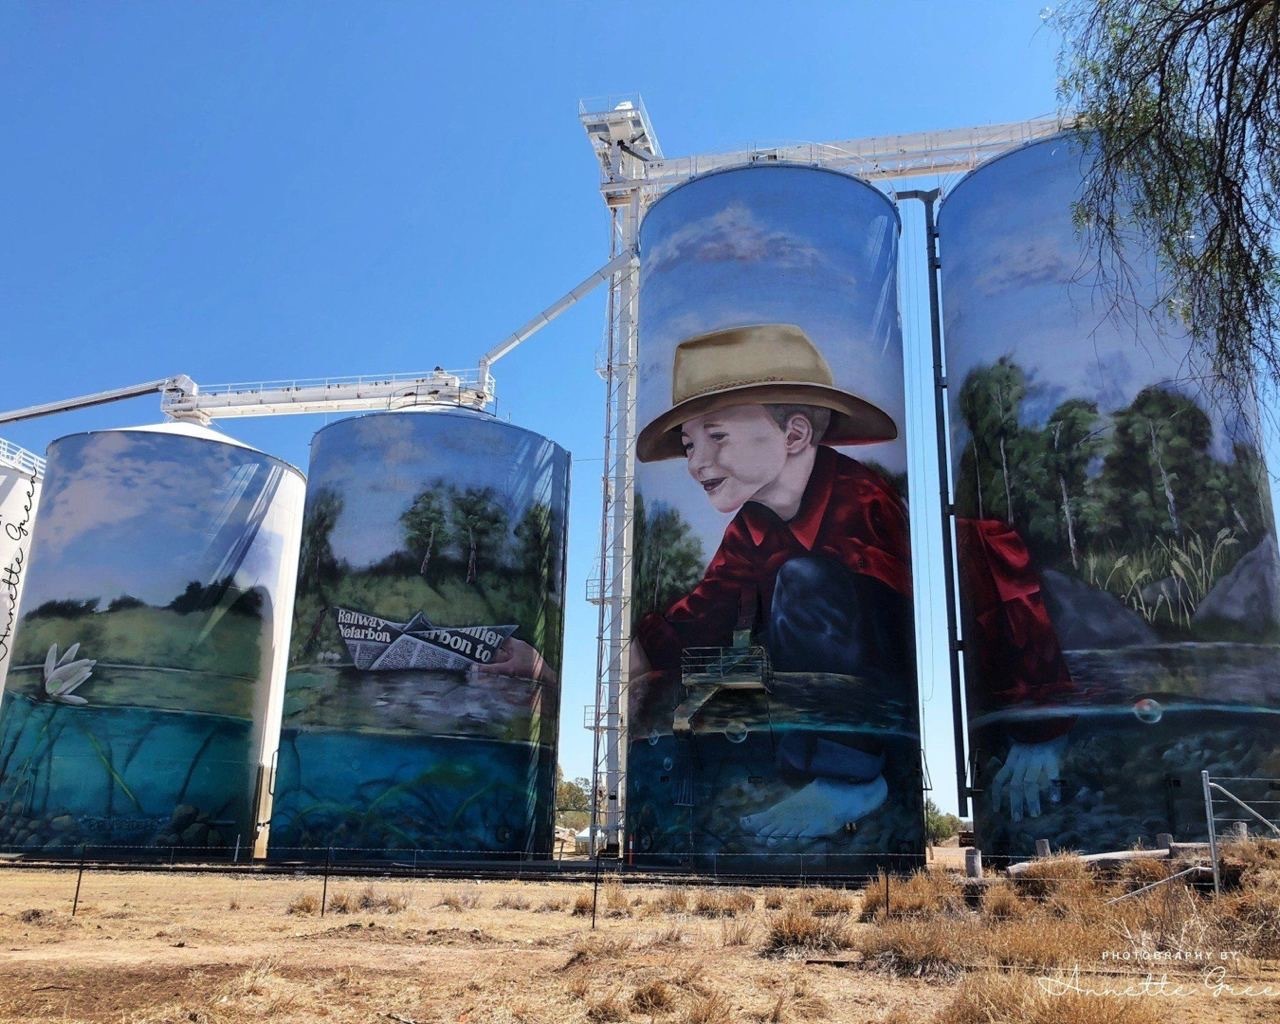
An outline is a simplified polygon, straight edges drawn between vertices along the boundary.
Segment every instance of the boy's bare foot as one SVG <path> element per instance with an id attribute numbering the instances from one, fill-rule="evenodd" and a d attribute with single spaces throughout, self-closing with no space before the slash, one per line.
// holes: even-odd
<path id="1" fill-rule="evenodd" d="M 819 778 L 765 810 L 739 819 L 744 831 L 772 845 L 785 838 L 813 838 L 838 832 L 847 823 L 856 821 L 880 807 L 888 796 L 888 784 L 882 775 L 868 782 L 859 783 Z"/>

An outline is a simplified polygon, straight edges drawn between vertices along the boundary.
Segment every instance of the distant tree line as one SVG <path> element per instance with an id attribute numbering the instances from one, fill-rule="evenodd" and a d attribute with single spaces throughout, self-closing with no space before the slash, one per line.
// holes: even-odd
<path id="1" fill-rule="evenodd" d="M 227 604 L 229 611 L 256 616 L 261 614 L 264 598 L 260 587 L 243 590 L 235 587 L 233 576 L 229 574 L 206 585 L 195 579 L 187 583 L 183 591 L 163 607 L 181 614 L 209 610 L 221 604 Z M 101 597 L 82 599 L 55 599 L 44 602 L 25 615 L 26 619 L 56 618 L 75 619 L 86 617 L 98 613 Z M 109 613 L 151 607 L 144 601 L 129 594 L 122 594 L 109 602 L 104 612 Z"/>

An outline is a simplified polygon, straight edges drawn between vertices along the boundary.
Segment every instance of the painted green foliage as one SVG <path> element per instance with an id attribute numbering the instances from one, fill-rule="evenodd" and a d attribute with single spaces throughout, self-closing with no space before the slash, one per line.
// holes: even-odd
<path id="1" fill-rule="evenodd" d="M 1006 520 L 1018 528 L 1040 566 L 1069 572 L 1116 593 L 1155 626 L 1187 629 L 1196 603 L 1265 534 L 1271 511 L 1260 459 L 1252 445 L 1237 441 L 1228 460 L 1213 455 L 1214 428 L 1209 416 L 1193 398 L 1167 387 L 1151 386 L 1140 391 L 1127 406 L 1108 412 L 1080 398 L 1068 398 L 1051 411 L 1042 426 L 1027 423 L 1026 407 L 1031 390 L 1025 371 L 1007 356 L 969 373 L 960 389 L 959 410 L 970 435 L 960 455 L 956 504 L 962 515 Z M 1168 579 L 1163 602 L 1151 588 Z"/>

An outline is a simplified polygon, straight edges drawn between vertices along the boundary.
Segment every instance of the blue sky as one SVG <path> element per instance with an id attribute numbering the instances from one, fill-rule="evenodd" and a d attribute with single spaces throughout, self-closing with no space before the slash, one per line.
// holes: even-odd
<path id="1" fill-rule="evenodd" d="M 1018 120 L 1053 112 L 1055 38 L 1038 17 L 1044 1 L 792 3 L 687 4 L 653 0 L 642 4 L 12 4 L 0 6 L 0 132 L 7 145 L 0 176 L 0 345 L 4 353 L 0 407 L 11 408 L 180 372 L 206 383 L 463 367 L 607 259 L 607 226 L 595 162 L 576 117 L 580 97 L 641 91 L 666 153 L 679 155 L 790 141 L 816 141 Z M 595 610 L 579 598 L 597 548 L 602 394 L 593 366 L 603 329 L 603 296 L 596 293 L 498 365 L 499 415 L 555 439 L 575 455 L 570 533 L 569 606 L 561 759 L 569 775 L 586 774 L 591 750 L 579 708 L 593 699 Z M 148 398 L 0 429 L 0 435 L 35 450 L 71 431 L 153 421 L 159 401 Z M 310 436 L 324 416 L 226 422 L 232 434 L 305 468 Z M 940 804 L 954 801 L 945 678 L 924 680 L 926 740 Z M 903 275 L 904 329 L 908 341 L 927 325 L 919 266 Z M 908 353 L 908 400 L 920 401 L 929 359 Z M 940 606 L 924 587 L 922 640 L 937 644 Z M 931 452 L 912 455 L 928 490 Z M 924 538 L 916 557 L 936 560 L 936 545 Z M 919 230 L 918 210 L 906 209 L 905 231 Z"/>

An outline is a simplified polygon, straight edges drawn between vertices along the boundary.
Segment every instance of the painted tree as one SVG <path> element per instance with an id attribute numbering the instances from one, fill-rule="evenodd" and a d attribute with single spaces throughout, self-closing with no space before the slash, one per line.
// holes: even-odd
<path id="1" fill-rule="evenodd" d="M 1049 417 L 1044 430 L 1046 467 L 1056 485 L 1058 506 L 1073 568 L 1078 569 L 1080 564 L 1080 505 L 1085 499 L 1090 464 L 1101 450 L 1102 436 L 1096 404 L 1079 399 L 1071 399 L 1059 405 Z"/>
<path id="2" fill-rule="evenodd" d="M 964 461 L 966 470 L 971 474 L 977 517 L 1001 516 L 1010 523 L 1017 522 L 1014 499 L 1016 467 L 1010 457 L 1011 449 L 1020 436 L 1019 411 L 1027 390 L 1026 377 L 1022 370 L 1007 357 L 1001 357 L 995 364 L 970 370 L 961 388 L 959 399 L 960 413 L 972 436 Z"/>
<path id="3" fill-rule="evenodd" d="M 508 517 L 491 488 L 469 488 L 463 491 L 455 491 L 450 496 L 450 521 L 467 556 L 467 583 L 475 583 L 481 566 L 495 569 L 501 567 L 504 545 L 508 528 Z"/>
<path id="4" fill-rule="evenodd" d="M 307 504 L 302 533 L 300 552 L 300 583 L 304 590 L 322 589 L 324 584 L 333 580 L 337 573 L 337 563 L 331 546 L 331 535 L 343 510 L 343 499 L 334 489 L 322 486 L 313 492 Z"/>
<path id="5" fill-rule="evenodd" d="M 1181 539 L 1188 528 L 1207 529 L 1220 517 L 1206 507 L 1207 479 L 1212 459 L 1208 452 L 1213 430 L 1209 418 L 1191 398 L 1157 386 L 1141 390 L 1130 405 L 1114 414 L 1113 444 L 1103 463 L 1101 478 L 1105 516 L 1115 529 L 1127 535 L 1130 541 L 1144 546 L 1154 536 L 1170 536 Z"/>
<path id="6" fill-rule="evenodd" d="M 637 493 L 634 517 L 632 607 L 635 620 L 650 611 L 662 612 L 674 601 L 690 591 L 701 579 L 706 563 L 701 543 L 678 511 L 658 501 L 648 509 L 642 495 Z"/>
<path id="7" fill-rule="evenodd" d="M 404 531 L 406 549 L 416 558 L 420 558 L 419 571 L 423 576 L 427 575 L 433 555 L 449 543 L 448 520 L 446 509 L 435 489 L 424 491 L 417 495 L 409 507 L 399 518 Z"/>

